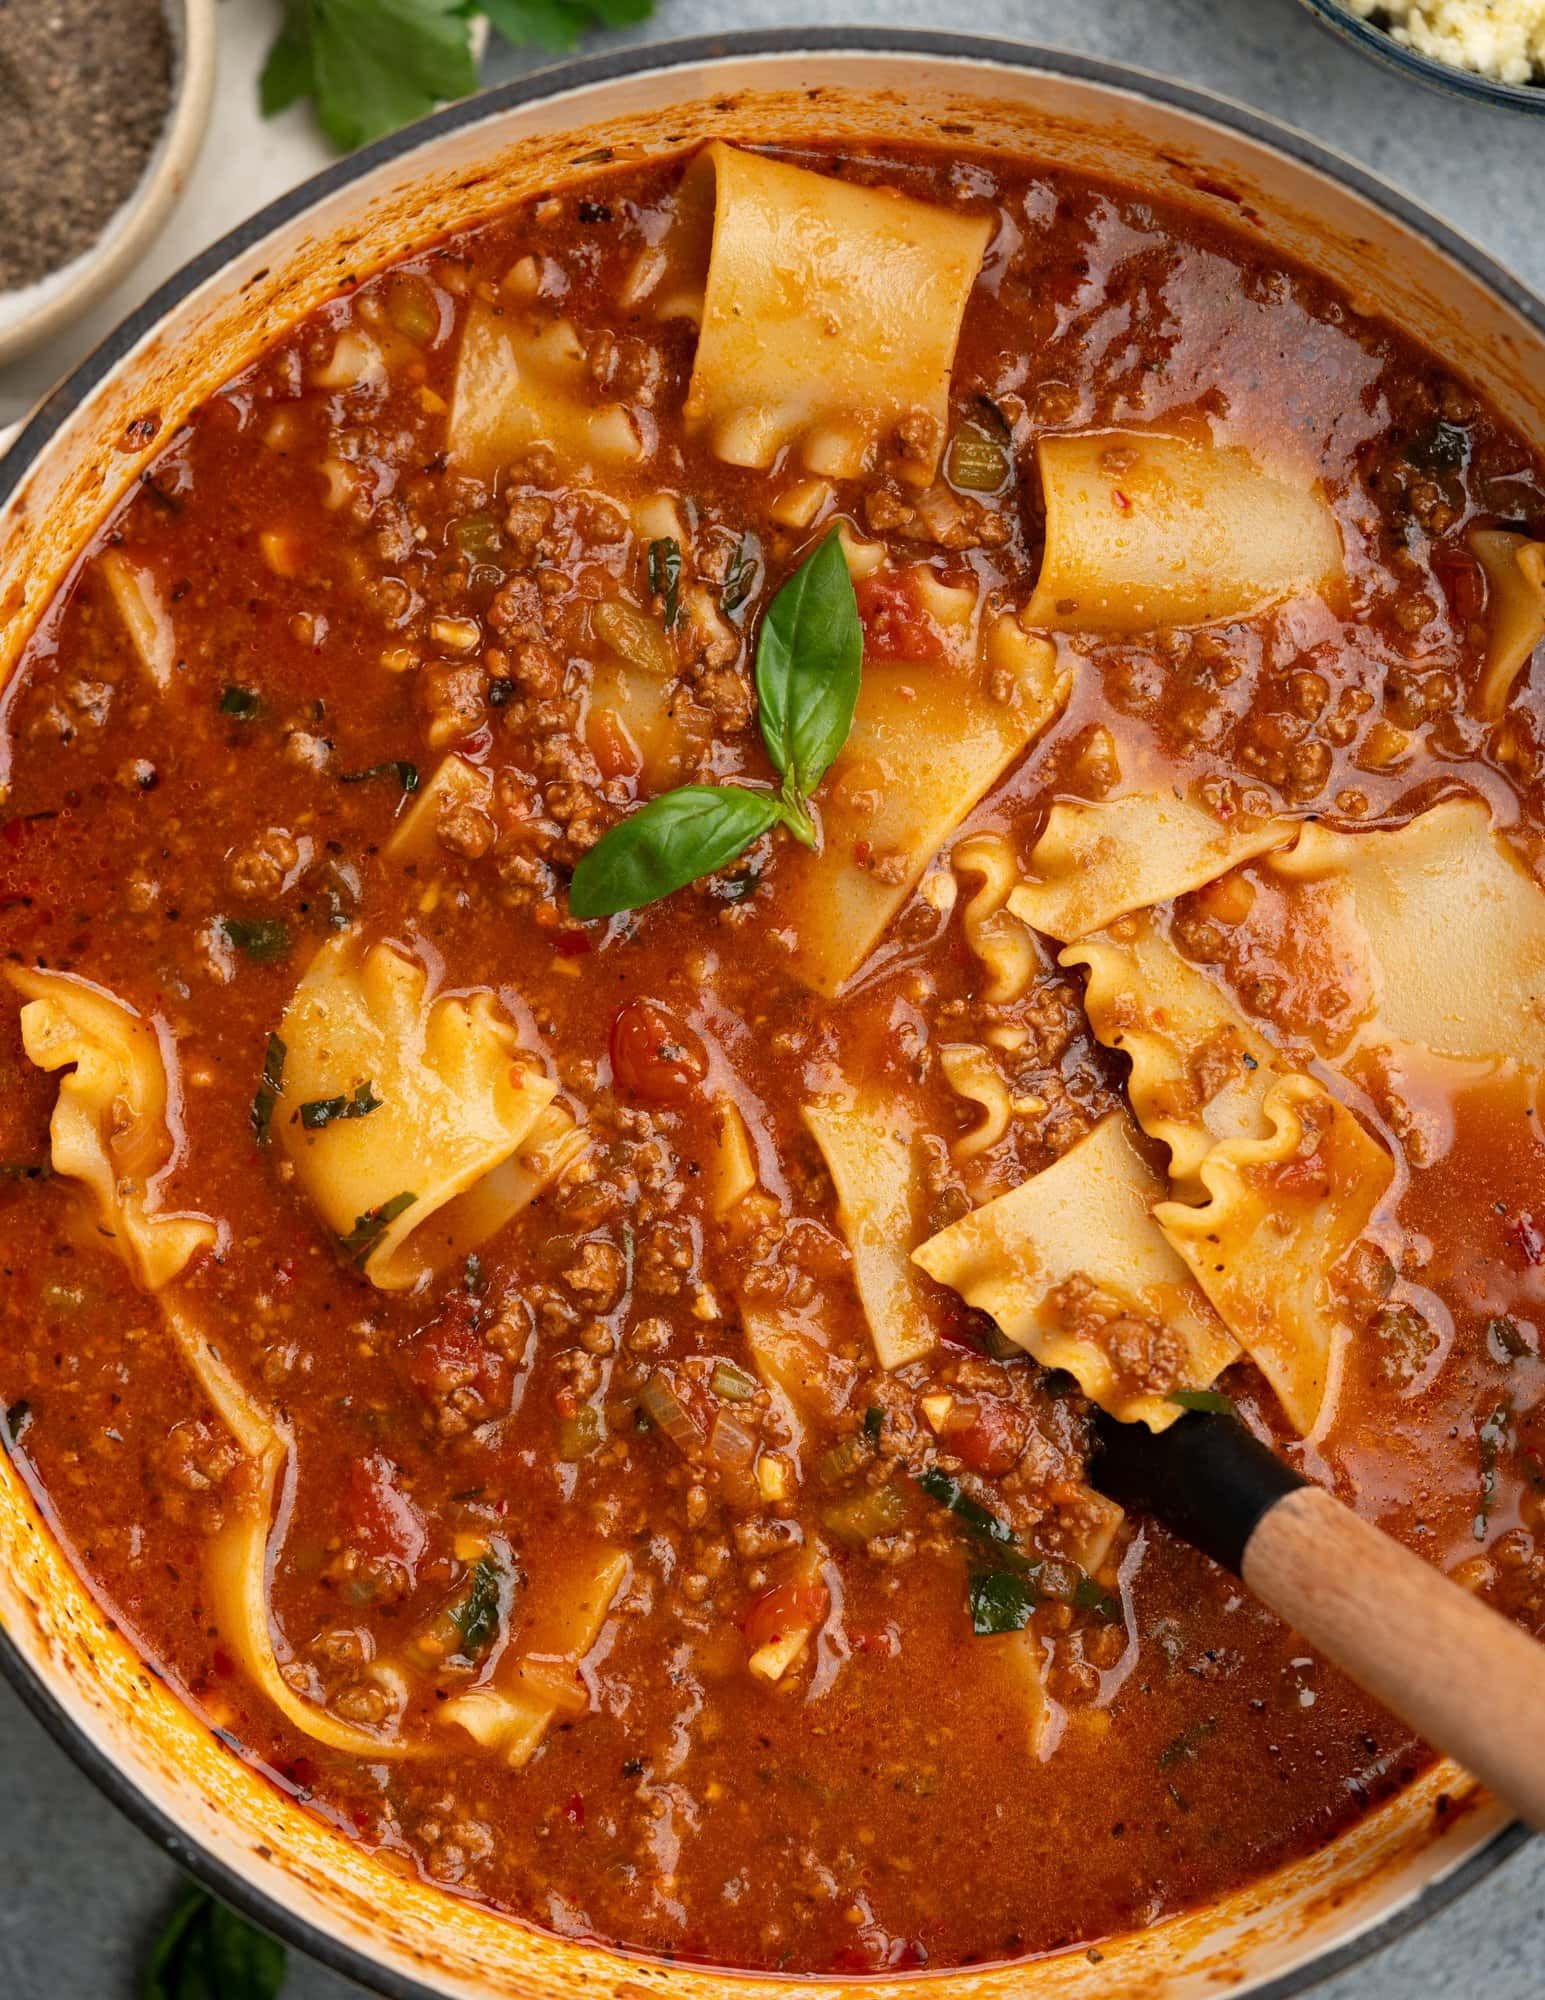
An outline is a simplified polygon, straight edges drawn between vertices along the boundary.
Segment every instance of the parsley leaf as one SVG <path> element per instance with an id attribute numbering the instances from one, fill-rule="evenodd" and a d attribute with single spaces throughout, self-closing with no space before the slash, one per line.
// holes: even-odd
<path id="1" fill-rule="evenodd" d="M 276 2000 L 284 1984 L 287 1968 L 285 1947 L 197 1887 L 190 1884 L 154 1946 L 140 1983 L 141 2000 L 228 2000 Z"/>
<path id="2" fill-rule="evenodd" d="M 498 1633 L 502 1612 L 502 1569 L 494 1558 L 485 1554 L 476 1565 L 466 1594 L 450 1612 L 450 1621 L 459 1635 L 461 1656 L 475 1663 L 486 1652 Z"/>
<path id="3" fill-rule="evenodd" d="M 250 1119 L 252 1130 L 258 1147 L 266 1147 L 269 1141 L 272 1117 L 283 1086 L 283 1077 L 287 1054 L 286 1044 L 278 1035 L 271 1033 L 267 1040 L 261 1080 L 252 1105 Z"/>
<path id="4" fill-rule="evenodd" d="M 470 37 L 470 22 L 461 0 L 287 0 L 284 24 L 271 49 L 260 80 L 260 104 L 266 117 L 307 96 L 314 97 L 318 120 L 331 144 L 345 152 L 394 130 L 431 110 L 439 102 L 471 94 L 477 82 Z"/>
<path id="5" fill-rule="evenodd" d="M 1037 1605 L 1037 1596 L 1027 1579 L 1011 1571 L 972 1573 L 968 1583 L 968 1603 L 974 1635 L 993 1636 L 1023 1630 Z"/>
<path id="6" fill-rule="evenodd" d="M 351 1231 L 340 1239 L 341 1247 L 354 1262 L 361 1264 L 367 1262 L 388 1227 L 418 1199 L 414 1192 L 404 1191 L 358 1216 Z"/>
<path id="7" fill-rule="evenodd" d="M 1196 1389 L 1178 1389 L 1170 1393 L 1167 1399 L 1170 1403 L 1188 1411 L 1216 1414 L 1236 1418 L 1238 1413 L 1232 1398 L 1222 1391 L 1208 1388 Z"/>
<path id="8" fill-rule="evenodd" d="M 302 1103 L 299 1110 L 300 1121 L 304 1129 L 311 1131 L 323 1129 L 337 1121 L 363 1118 L 382 1106 L 383 1100 L 374 1095 L 371 1084 L 368 1080 L 356 1088 L 352 1095 L 341 1095 Z"/>

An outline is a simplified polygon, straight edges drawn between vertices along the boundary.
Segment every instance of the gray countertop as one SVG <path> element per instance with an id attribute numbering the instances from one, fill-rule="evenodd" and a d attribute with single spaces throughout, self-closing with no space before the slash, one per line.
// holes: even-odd
<path id="1" fill-rule="evenodd" d="M 1538 193 L 1545 164 L 1545 122 L 1448 100 L 1387 75 L 1319 30 L 1294 0 L 975 0 L 969 16 L 973 30 L 1071 47 L 1174 75 L 1242 100 L 1304 128 L 1381 172 L 1483 244 L 1537 289 L 1545 289 L 1545 236 Z M 176 1892 L 176 1870 L 105 1804 L 6 1689 L 0 1687 L 0 1740 L 6 1799 L 0 1830 L 0 1993 L 13 2000 L 51 2000 L 71 1992 L 106 2000 L 130 1995 L 144 1948 Z M 301 111 L 263 128 L 251 108 L 256 62 L 279 8 L 268 0 L 233 0 L 220 10 L 221 71 L 212 142 L 183 208 L 142 272 L 88 325 L 41 359 L 0 369 L 0 424 L 14 417 L 152 284 L 249 209 L 322 163 L 324 156 Z M 1319 1989 L 1324 2000 L 1537 1999 L 1545 1987 L 1545 1848 L 1533 1843 L 1430 1924 Z M 745 0 L 730 18 L 708 0 L 660 0 L 656 19 L 631 40 L 787 24 L 940 25 L 937 0 Z M 285 2000 L 347 2000 L 357 1989 L 312 1966 L 296 1962 Z M 530 65 L 498 46 L 484 67 L 487 81 L 499 81 Z"/>

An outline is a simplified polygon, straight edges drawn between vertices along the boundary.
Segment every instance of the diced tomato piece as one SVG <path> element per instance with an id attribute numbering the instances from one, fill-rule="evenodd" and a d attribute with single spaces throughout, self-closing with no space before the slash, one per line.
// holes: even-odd
<path id="1" fill-rule="evenodd" d="M 370 1557 L 391 1559 L 411 1568 L 423 1553 L 427 1538 L 424 1523 L 414 1503 L 396 1486 L 397 1468 L 385 1454 L 376 1452 L 350 1462 L 344 1486 L 344 1501 L 351 1539 Z"/>
<path id="2" fill-rule="evenodd" d="M 660 1104 L 684 1104 L 696 1095 L 707 1073 L 707 1056 L 701 1040 L 664 1004 L 648 999 L 634 999 L 623 1006 L 612 1021 L 610 1052 L 614 1079 L 627 1093 Z"/>
<path id="3" fill-rule="evenodd" d="M 588 745 L 604 777 L 608 779 L 637 778 L 642 768 L 642 759 L 627 732 L 613 711 L 605 708 L 590 711 L 585 727 Z"/>
<path id="4" fill-rule="evenodd" d="M 592 940 L 586 931 L 575 929 L 557 931 L 552 940 L 553 948 L 560 956 L 573 957 L 588 955 L 594 948 Z"/>
<path id="5" fill-rule="evenodd" d="M 1025 1417 L 1013 1404 L 987 1393 L 972 1399 L 971 1421 L 958 1429 L 951 1425 L 946 1439 L 948 1450 L 977 1472 L 992 1475 L 1004 1474 L 1016 1464 L 1025 1446 L 1027 1429 Z"/>
<path id="6" fill-rule="evenodd" d="M 804 1582 L 788 1582 L 769 1589 L 753 1601 L 743 1621 L 744 1634 L 753 1651 L 777 1641 L 792 1631 L 820 1625 L 829 1610 L 829 1594 L 824 1585 Z"/>
<path id="7" fill-rule="evenodd" d="M 854 589 L 865 633 L 865 659 L 874 662 L 939 662 L 947 657 L 943 636 L 921 602 L 914 577 L 909 572 L 881 573 L 861 580 Z"/>
<path id="8" fill-rule="evenodd" d="M 1467 551 L 1455 549 L 1440 549 L 1433 554 L 1432 566 L 1445 595 L 1452 619 L 1459 625 L 1468 625 L 1479 620 L 1485 610 L 1486 588 L 1484 574 L 1478 561 Z"/>
<path id="9" fill-rule="evenodd" d="M 421 1331 L 413 1341 L 409 1373 L 413 1384 L 430 1404 L 449 1406 L 453 1401 L 462 1414 L 478 1420 L 505 1414 L 510 1394 L 510 1366 L 506 1357 L 488 1345 L 479 1335 L 474 1323 L 478 1308 L 477 1301 L 459 1294 L 448 1301 L 440 1317 Z"/>

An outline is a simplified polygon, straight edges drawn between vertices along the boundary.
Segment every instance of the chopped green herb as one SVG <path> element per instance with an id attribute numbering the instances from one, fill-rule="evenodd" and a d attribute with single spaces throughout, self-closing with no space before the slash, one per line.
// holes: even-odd
<path id="1" fill-rule="evenodd" d="M 366 1262 L 389 1225 L 418 1199 L 414 1192 L 402 1192 L 358 1216 L 352 1229 L 341 1241 L 341 1247 L 357 1264 Z"/>
<path id="2" fill-rule="evenodd" d="M 1231 1397 L 1216 1389 L 1181 1389 L 1170 1392 L 1167 1401 L 1185 1410 L 1208 1413 L 1238 1418 L 1238 1411 Z"/>
<path id="3" fill-rule="evenodd" d="M 32 1421 L 32 1412 L 30 1404 L 26 1399 L 19 1399 L 5 1407 L 3 1419 L 6 1436 L 13 1446 L 19 1443 Z"/>
<path id="4" fill-rule="evenodd" d="M 347 785 L 385 778 L 395 779 L 405 794 L 417 793 L 420 783 L 420 775 L 416 764 L 406 760 L 388 760 L 354 772 L 338 773 L 338 781 Z"/>
<path id="5" fill-rule="evenodd" d="M 743 535 L 729 561 L 721 591 L 720 604 L 724 613 L 731 613 L 740 608 L 748 598 L 756 584 L 759 572 L 759 566 L 752 536 Z"/>
<path id="6" fill-rule="evenodd" d="M 1484 1541 L 1496 1497 L 1498 1459 L 1505 1441 L 1512 1414 L 1511 1398 L 1504 1398 L 1479 1427 L 1480 1505 L 1473 1523 L 1475 1540 Z"/>
<path id="7" fill-rule="evenodd" d="M 466 1594 L 450 1613 L 451 1621 L 459 1635 L 463 1658 L 476 1662 L 488 1650 L 499 1630 L 502 1607 L 502 1568 L 493 1556 L 485 1554 L 476 1565 Z"/>
<path id="8" fill-rule="evenodd" d="M 256 720 L 265 713 L 265 705 L 260 695 L 254 690 L 235 684 L 226 686 L 219 700 L 218 712 L 237 721 L 246 722 Z"/>
<path id="9" fill-rule="evenodd" d="M 1159 1752 L 1158 1765 L 1161 1770 L 1169 1770 L 1180 1762 L 1194 1759 L 1200 1750 L 1217 1732 L 1218 1724 L 1216 1718 L 1204 1718 L 1186 1726 Z"/>
<path id="10" fill-rule="evenodd" d="M 259 1087 L 254 1097 L 250 1115 L 252 1130 L 258 1147 L 266 1147 L 269 1141 L 272 1118 L 282 1086 L 287 1052 L 286 1044 L 274 1033 L 267 1038 L 264 1063 Z"/>
<path id="11" fill-rule="evenodd" d="M 255 963 L 273 963 L 285 958 L 291 949 L 292 940 L 289 926 L 281 920 L 272 918 L 244 919 L 222 916 L 218 922 L 230 944 L 241 951 Z"/>
<path id="12" fill-rule="evenodd" d="M 139 1988 L 140 2000 L 276 2000 L 286 1980 L 287 1962 L 285 1948 L 199 1888 L 189 1886 L 152 1949 Z"/>
<path id="13" fill-rule="evenodd" d="M 1011 1571 L 975 1572 L 968 1580 L 968 1602 L 974 1635 L 991 1636 L 1020 1631 L 1028 1622 L 1039 1600 L 1028 1578 Z"/>
<path id="14" fill-rule="evenodd" d="M 383 1100 L 374 1096 L 371 1084 L 367 1081 L 357 1087 L 353 1094 L 303 1102 L 299 1109 L 300 1121 L 305 1130 L 319 1130 L 339 1121 L 363 1118 L 382 1106 Z"/>
<path id="15" fill-rule="evenodd" d="M 936 1467 L 930 1467 L 919 1476 L 918 1484 L 925 1493 L 957 1517 L 972 1535 L 1000 1548 L 1014 1547 L 1017 1538 L 1003 1521 L 962 1489 L 956 1482 Z"/>
<path id="16" fill-rule="evenodd" d="M 680 617 L 680 589 L 681 555 L 679 544 L 670 536 L 650 541 L 647 555 L 649 584 L 652 592 L 663 599 L 663 622 L 667 630 L 674 628 Z"/>
<path id="17" fill-rule="evenodd" d="M 866 1436 L 872 1443 L 879 1444 L 883 1423 L 883 1410 L 878 1406 L 869 1406 L 865 1412 L 863 1427 Z"/>

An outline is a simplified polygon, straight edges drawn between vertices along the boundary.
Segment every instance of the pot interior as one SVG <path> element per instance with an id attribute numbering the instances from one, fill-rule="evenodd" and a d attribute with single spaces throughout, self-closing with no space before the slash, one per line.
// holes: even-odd
<path id="1" fill-rule="evenodd" d="M 794 49 L 715 56 L 665 50 L 636 71 L 600 62 L 457 109 L 411 140 L 331 173 L 210 253 L 158 303 L 163 316 L 130 326 L 40 413 L 0 473 L 0 686 L 39 614 L 97 523 L 192 409 L 290 324 L 357 278 L 577 172 L 594 172 L 602 148 L 622 160 L 692 148 L 703 141 L 916 140 L 1038 156 L 1219 215 L 1339 281 L 1353 299 L 1407 327 L 1545 449 L 1545 339 L 1518 307 L 1400 213 L 1230 123 L 1076 64 L 1042 66 L 1008 52 L 946 57 L 935 49 Z M 158 1831 L 200 1849 L 217 1882 L 271 1923 L 394 1993 L 618 1996 L 834 1992 L 833 1983 L 667 1967 L 531 1932 L 384 1869 L 237 1762 L 147 1668 L 82 1584 L 13 1461 L 0 1457 L 0 1623 L 34 1696 L 76 1749 Z M 1504 1816 L 1452 1768 L 1440 1767 L 1334 1845 L 1214 1907 L 1084 1953 L 925 1978 L 938 1994 L 1178 1999 L 1270 1981 L 1347 1941 L 1438 1883 L 1499 1834 Z M 865 1982 L 875 1992 L 917 1984 L 915 1979 Z"/>

